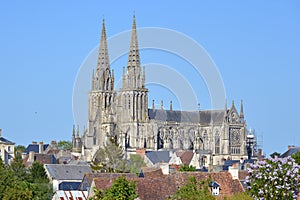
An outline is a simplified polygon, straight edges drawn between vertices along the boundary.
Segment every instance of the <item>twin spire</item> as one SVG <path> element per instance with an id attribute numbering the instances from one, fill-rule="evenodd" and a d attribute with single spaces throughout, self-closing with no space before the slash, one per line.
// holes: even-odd
<path id="1" fill-rule="evenodd" d="M 92 85 L 92 90 L 106 90 L 113 91 L 113 81 L 114 77 L 113 72 L 110 71 L 110 64 L 109 60 L 107 40 L 106 36 L 105 23 L 103 19 L 102 24 L 102 30 L 99 49 L 98 54 L 98 61 L 96 71 L 96 73 L 93 72 Z M 140 64 L 140 60 L 138 44 L 136 26 L 136 21 L 134 15 L 133 19 L 131 39 L 130 44 L 130 48 L 128 58 L 127 69 L 127 73 L 126 77 L 123 77 L 123 80 L 127 79 L 126 80 L 123 85 L 123 88 L 143 88 L 145 79 L 144 75 L 144 71 L 141 70 Z M 126 74 L 124 69 L 123 76 Z"/>
<path id="2" fill-rule="evenodd" d="M 137 33 L 136 29 L 136 25 L 135 14 L 133 18 L 132 31 L 130 46 L 130 49 L 128 57 L 128 62 L 127 67 L 130 68 L 140 68 L 140 61 L 138 45 Z"/>

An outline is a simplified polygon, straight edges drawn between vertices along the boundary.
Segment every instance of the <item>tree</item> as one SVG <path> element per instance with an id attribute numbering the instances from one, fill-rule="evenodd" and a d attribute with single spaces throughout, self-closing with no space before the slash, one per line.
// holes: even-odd
<path id="1" fill-rule="evenodd" d="M 296 153 L 291 155 L 291 156 L 299 166 L 300 164 L 300 152 L 298 152 Z"/>
<path id="2" fill-rule="evenodd" d="M 9 171 L 10 169 L 16 178 L 17 176 L 17 179 L 22 180 L 23 180 L 27 181 L 29 177 L 26 169 L 21 156 L 20 154 L 16 154 L 12 162 L 9 167 Z"/>
<path id="3" fill-rule="evenodd" d="M 53 194 L 51 185 L 43 167 L 40 163 L 33 163 L 33 165 L 28 171 L 23 164 L 19 154 L 17 154 L 10 166 L 5 166 L 2 161 L 0 157 L 0 199 L 10 200 L 19 199 L 25 200 L 30 199 L 34 199 L 45 200 L 52 199 Z"/>
<path id="4" fill-rule="evenodd" d="M 11 187 L 7 187 L 5 192 L 3 196 L 3 200 L 16 200 L 14 199 L 23 200 L 30 200 L 34 199 L 33 192 L 30 187 L 30 185 L 28 182 L 24 181 L 21 181 L 14 184 L 13 183 Z"/>
<path id="5" fill-rule="evenodd" d="M 140 173 L 140 172 L 142 168 L 142 167 L 146 166 L 146 165 L 143 159 L 140 155 L 139 155 L 134 154 L 130 155 L 129 165 L 130 173 L 134 173 L 136 174 Z"/>
<path id="6" fill-rule="evenodd" d="M 237 193 L 229 197 L 225 197 L 224 200 L 253 200 L 253 198 L 249 196 L 246 192 L 241 192 L 243 193 Z"/>
<path id="7" fill-rule="evenodd" d="M 113 183 L 112 186 L 104 191 L 95 189 L 95 193 L 94 197 L 91 198 L 91 200 L 133 200 L 137 198 L 138 196 L 137 192 L 136 191 L 136 182 L 134 181 L 128 181 L 125 176 L 121 176 L 123 177 L 116 178 Z"/>
<path id="8" fill-rule="evenodd" d="M 184 172 L 193 171 L 191 172 L 196 171 L 196 167 L 187 165 L 188 164 L 186 164 L 182 165 L 179 169 L 180 172 Z"/>
<path id="9" fill-rule="evenodd" d="M 60 149 L 67 150 L 71 150 L 73 147 L 72 142 L 64 140 L 62 140 L 57 143 L 57 147 Z"/>
<path id="10" fill-rule="evenodd" d="M 43 166 L 43 165 L 38 162 L 34 162 L 29 170 L 30 172 L 31 179 L 33 183 L 48 183 L 49 181 L 48 177 L 47 176 L 46 172 Z"/>
<path id="11" fill-rule="evenodd" d="M 211 193 L 209 189 L 209 184 L 210 180 L 208 179 L 197 182 L 195 177 L 190 177 L 188 182 L 184 185 L 179 188 L 176 192 L 172 199 L 177 200 L 177 199 L 188 200 L 213 200 L 215 199 L 213 195 Z"/>
<path id="12" fill-rule="evenodd" d="M 15 152 L 17 152 L 21 153 L 21 154 L 25 152 L 26 148 L 26 147 L 22 145 L 18 145 L 14 147 Z"/>
<path id="13" fill-rule="evenodd" d="M 274 152 L 271 154 L 270 155 L 271 158 L 280 157 L 281 154 L 277 152 Z"/>
<path id="14" fill-rule="evenodd" d="M 281 158 L 277 158 L 266 159 L 265 161 L 261 161 L 257 164 L 251 166 L 248 170 L 249 175 L 246 179 L 250 195 L 256 199 L 297 199 L 298 195 L 299 183 L 299 169 L 300 167 L 295 161 L 292 157 Z"/>
<path id="15" fill-rule="evenodd" d="M 100 169 L 101 171 L 117 173 L 115 172 L 129 172 L 128 168 L 126 158 L 125 160 L 124 152 L 122 148 L 118 143 L 116 138 L 115 137 L 111 137 L 109 142 L 107 142 L 106 146 L 99 148 L 96 153 L 95 156 L 93 163 L 91 166 L 92 170 L 96 171 Z"/>

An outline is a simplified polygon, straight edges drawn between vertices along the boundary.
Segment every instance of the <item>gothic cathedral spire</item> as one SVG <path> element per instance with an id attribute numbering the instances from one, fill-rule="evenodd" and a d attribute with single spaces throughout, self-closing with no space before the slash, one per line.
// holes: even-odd
<path id="1" fill-rule="evenodd" d="M 105 23 L 103 18 L 102 25 L 102 30 L 100 42 L 100 45 L 98 53 L 98 59 L 95 77 L 92 78 L 94 79 L 92 88 L 95 90 L 105 90 L 112 91 L 114 87 L 113 84 L 113 75 L 111 75 L 109 57 L 108 52 L 108 48 L 106 36 Z M 94 76 L 94 72 L 93 75 Z"/>
<path id="2" fill-rule="evenodd" d="M 138 43 L 136 26 L 136 22 L 135 15 L 133 18 L 132 29 L 130 45 L 127 67 L 127 71 L 126 75 L 124 72 L 123 77 L 123 88 L 130 89 L 134 89 L 143 88 L 145 83 L 145 75 L 144 70 L 146 69 L 141 69 L 140 63 L 140 59 Z"/>
<path id="3" fill-rule="evenodd" d="M 131 68 L 135 68 L 136 70 L 140 68 L 140 59 L 139 54 L 138 43 L 136 27 L 136 20 L 134 15 L 132 27 L 132 32 L 130 45 L 130 49 L 128 58 L 128 62 L 127 67 L 129 71 L 130 69 Z"/>

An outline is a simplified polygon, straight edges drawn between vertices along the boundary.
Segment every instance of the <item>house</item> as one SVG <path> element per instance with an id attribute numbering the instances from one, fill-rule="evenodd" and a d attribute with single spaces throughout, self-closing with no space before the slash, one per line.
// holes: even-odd
<path id="1" fill-rule="evenodd" d="M 170 151 L 163 150 L 165 151 L 150 151 L 145 153 L 145 155 L 144 160 L 147 166 L 150 167 L 158 166 L 162 163 L 169 163 L 170 159 L 171 159 L 170 155 Z"/>
<path id="2" fill-rule="evenodd" d="M 86 173 L 90 173 L 92 172 L 90 166 L 86 165 L 73 165 L 53 164 L 45 164 L 44 167 L 49 178 L 51 183 L 53 184 L 53 189 L 54 191 L 61 190 L 68 190 L 72 188 L 73 190 L 77 190 L 83 178 Z M 77 188 L 74 188 L 75 184 Z"/>
<path id="3" fill-rule="evenodd" d="M 35 153 L 32 151 L 30 151 L 28 156 L 27 154 L 23 159 L 23 164 L 26 166 L 31 166 L 33 162 L 38 162 L 42 164 L 57 164 L 57 161 L 54 155 L 52 154 L 47 154 Z"/>
<path id="4" fill-rule="evenodd" d="M 27 155 L 31 152 L 38 153 L 42 153 L 46 150 L 49 145 L 50 144 L 45 144 L 42 142 L 36 143 L 38 142 L 33 141 L 32 144 L 30 144 L 26 147 L 25 152 Z"/>
<path id="5" fill-rule="evenodd" d="M 300 146 L 288 146 L 288 150 L 281 155 L 280 157 L 283 158 L 290 156 L 297 153 L 298 152 L 300 152 Z"/>
<path id="6" fill-rule="evenodd" d="M 243 192 L 244 190 L 239 180 L 233 180 L 231 174 L 227 172 L 212 173 L 194 172 L 178 172 L 173 174 L 167 175 L 156 174 L 156 173 L 149 177 L 145 174 L 144 178 L 140 178 L 134 174 L 125 174 L 127 180 L 131 180 L 136 181 L 136 189 L 140 200 L 163 200 L 174 195 L 177 189 L 182 186 L 188 181 L 190 177 L 194 176 L 197 181 L 208 179 L 214 180 L 219 186 L 222 185 L 222 190 L 219 190 L 219 194 L 221 198 L 227 197 L 232 195 L 236 193 Z M 115 178 L 125 175 L 123 174 L 116 174 L 102 173 L 101 177 L 95 178 L 93 180 L 90 188 L 89 197 L 93 196 L 94 192 L 93 188 L 101 189 L 105 190 L 107 188 L 111 186 Z"/>
<path id="7" fill-rule="evenodd" d="M 0 129 L 0 156 L 2 160 L 5 164 L 9 164 L 14 157 L 14 145 L 15 143 L 8 140 L 3 137 L 2 136 L 2 129 Z"/>
<path id="8" fill-rule="evenodd" d="M 57 152 L 57 148 L 56 141 L 52 141 L 51 144 L 45 144 L 42 142 L 36 143 L 38 142 L 33 142 L 27 146 L 22 156 L 23 160 L 23 164 L 26 166 L 31 166 L 33 162 L 39 162 L 42 164 L 57 164 L 57 160 L 55 156 L 55 155 Z"/>
<path id="9" fill-rule="evenodd" d="M 56 191 L 52 199 L 53 200 L 72 200 L 70 199 L 75 200 L 87 200 L 88 192 L 86 191 L 67 191 L 59 190 L 57 191 Z"/>

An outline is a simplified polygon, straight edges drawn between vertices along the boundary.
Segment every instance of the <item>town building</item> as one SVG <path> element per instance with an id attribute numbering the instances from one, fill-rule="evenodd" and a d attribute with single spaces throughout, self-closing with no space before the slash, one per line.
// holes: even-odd
<path id="1" fill-rule="evenodd" d="M 5 164 L 9 164 L 12 160 L 14 157 L 14 145 L 15 143 L 8 140 L 3 137 L 2 136 L 2 129 L 0 129 L 0 156 L 2 160 Z"/>

